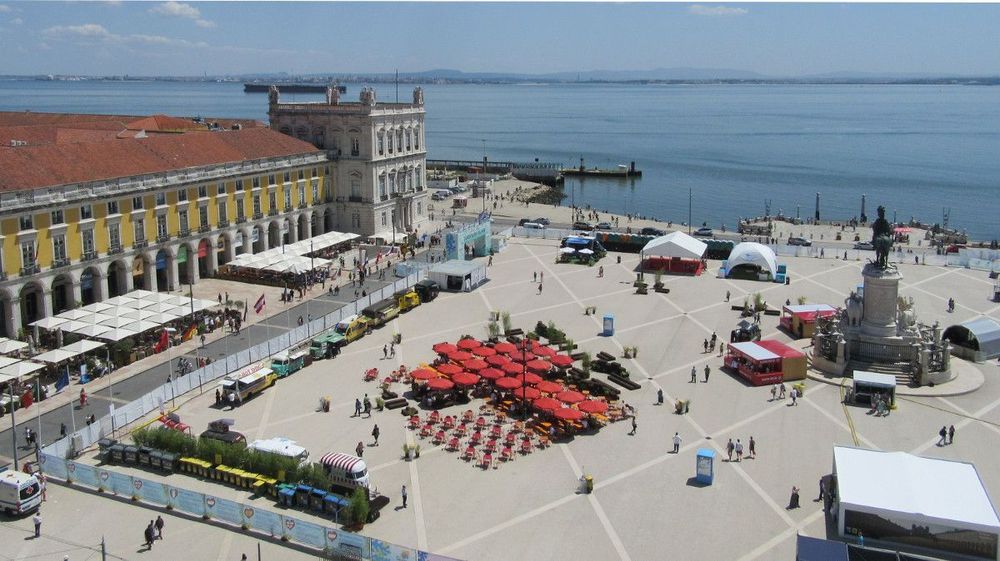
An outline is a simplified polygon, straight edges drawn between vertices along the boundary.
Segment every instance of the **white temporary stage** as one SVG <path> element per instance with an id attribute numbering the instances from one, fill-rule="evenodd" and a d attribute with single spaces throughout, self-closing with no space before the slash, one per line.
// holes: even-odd
<path id="1" fill-rule="evenodd" d="M 726 264 L 727 274 L 738 266 L 743 265 L 751 265 L 759 267 L 763 270 L 770 272 L 772 279 L 777 273 L 776 255 L 772 249 L 765 245 L 753 242 L 742 242 L 734 247 L 731 252 Z"/>
<path id="2" fill-rule="evenodd" d="M 682 232 L 677 231 L 666 235 L 658 237 L 648 242 L 641 251 L 642 258 L 655 257 L 693 259 L 702 259 L 708 246 L 704 242 Z"/>
<path id="3" fill-rule="evenodd" d="M 921 457 L 902 452 L 887 452 L 840 446 L 834 446 L 834 474 L 837 478 L 838 500 L 838 531 L 844 536 L 846 510 L 883 517 L 907 528 L 912 524 L 920 527 L 949 528 L 1000 535 L 1000 520 L 974 465 L 966 462 Z"/>

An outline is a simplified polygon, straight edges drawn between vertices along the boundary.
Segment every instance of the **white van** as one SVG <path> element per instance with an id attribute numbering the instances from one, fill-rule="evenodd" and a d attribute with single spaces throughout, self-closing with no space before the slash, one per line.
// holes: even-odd
<path id="1" fill-rule="evenodd" d="M 35 475 L 17 471 L 5 471 L 0 473 L 0 509 L 10 515 L 19 515 L 27 513 L 38 508 L 41 501 L 41 484 Z"/>
<path id="2" fill-rule="evenodd" d="M 369 489 L 369 478 L 366 463 L 359 457 L 342 453 L 328 453 L 321 458 L 321 462 L 326 472 L 336 484 L 350 489 L 359 488 Z"/>
<path id="3" fill-rule="evenodd" d="M 301 465 L 307 463 L 309 452 L 303 447 L 296 444 L 295 441 L 282 437 L 270 438 L 272 439 L 256 440 L 248 444 L 248 448 L 263 453 L 267 453 L 294 459 Z"/>
<path id="4" fill-rule="evenodd" d="M 527 222 L 523 224 L 522 223 L 522 227 L 526 229 L 545 229 L 545 226 L 542 224 L 534 222 Z"/>

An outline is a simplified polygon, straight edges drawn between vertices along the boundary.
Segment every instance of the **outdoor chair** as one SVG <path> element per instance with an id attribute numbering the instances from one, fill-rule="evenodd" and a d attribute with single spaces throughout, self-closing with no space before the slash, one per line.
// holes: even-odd
<path id="1" fill-rule="evenodd" d="M 415 430 L 419 427 L 420 423 L 420 420 L 418 415 L 414 415 L 409 418 L 409 428 L 413 430 Z"/>
<path id="2" fill-rule="evenodd" d="M 474 414 L 472 410 L 470 409 L 471 410 L 466 410 L 463 414 L 462 419 L 467 422 L 472 421 L 474 418 Z"/>
<path id="3" fill-rule="evenodd" d="M 501 453 L 501 459 L 505 461 L 512 461 L 515 457 L 513 450 L 511 446 L 504 446 Z"/>
<path id="4" fill-rule="evenodd" d="M 426 423 L 421 429 L 420 434 L 421 437 L 426 437 L 430 435 L 432 433 L 433 429 L 432 425 L 430 423 Z"/>
<path id="5" fill-rule="evenodd" d="M 493 463 L 493 456 L 489 453 L 485 453 L 482 457 L 481 466 L 484 470 L 490 467 Z"/>
<path id="6" fill-rule="evenodd" d="M 454 427 L 455 425 L 455 418 L 449 415 L 444 418 L 443 423 L 443 427 L 446 429 L 450 429 Z"/>
<path id="7" fill-rule="evenodd" d="M 436 423 L 440 421 L 440 413 L 436 410 L 431 412 L 428 418 L 428 422 L 434 424 L 432 423 Z"/>
<path id="8" fill-rule="evenodd" d="M 496 415 L 495 420 L 496 423 L 501 424 L 505 423 L 507 419 L 507 414 L 506 412 L 501 410 L 502 411 L 497 411 Z"/>
<path id="9" fill-rule="evenodd" d="M 444 442 L 446 438 L 445 430 L 438 430 L 435 434 L 433 440 L 434 444 L 439 444 Z"/>
<path id="10" fill-rule="evenodd" d="M 486 426 L 486 421 L 484 417 L 481 416 L 476 419 L 476 426 L 479 430 L 480 429 Z"/>
<path id="11" fill-rule="evenodd" d="M 532 452 L 532 443 L 530 439 L 522 440 L 520 450 L 522 454 L 527 454 Z"/>
<path id="12" fill-rule="evenodd" d="M 489 452 L 496 452 L 497 448 L 497 440 L 495 439 L 491 439 L 489 440 L 488 440 L 484 447 L 485 450 Z"/>
<path id="13" fill-rule="evenodd" d="M 467 434 L 468 428 L 467 424 L 463 422 L 463 423 L 455 427 L 454 433 L 456 436 L 463 437 Z"/>
<path id="14" fill-rule="evenodd" d="M 456 451 L 460 448 L 459 441 L 459 437 L 452 437 L 447 444 L 446 449 L 450 451 Z"/>
<path id="15" fill-rule="evenodd" d="M 465 461 L 470 461 L 476 458 L 476 449 L 472 446 L 468 446 L 465 450 L 462 457 Z"/>
<path id="16" fill-rule="evenodd" d="M 490 430 L 490 435 L 494 438 L 500 438 L 502 433 L 502 427 L 499 425 L 493 425 Z"/>
<path id="17" fill-rule="evenodd" d="M 516 440 L 516 436 L 514 432 L 508 432 L 505 437 L 504 441 L 506 445 L 510 446 L 514 444 Z"/>

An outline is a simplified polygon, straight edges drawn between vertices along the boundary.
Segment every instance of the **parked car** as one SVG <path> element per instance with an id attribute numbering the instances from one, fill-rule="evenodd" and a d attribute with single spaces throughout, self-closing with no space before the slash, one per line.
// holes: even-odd
<path id="1" fill-rule="evenodd" d="M 595 228 L 592 225 L 586 222 L 578 221 L 574 222 L 572 228 L 575 230 L 591 231 Z"/>
<path id="2" fill-rule="evenodd" d="M 865 250 L 870 251 L 874 250 L 874 245 L 870 242 L 859 242 L 854 244 L 853 249 L 858 250 Z"/>
<path id="3" fill-rule="evenodd" d="M 606 222 L 601 222 L 601 223 L 596 224 L 595 229 L 600 230 L 612 230 L 612 226 L 610 223 Z"/>
<path id="4" fill-rule="evenodd" d="M 641 229 L 640 234 L 650 236 L 661 236 L 666 235 L 664 231 L 659 229 L 650 227 L 645 228 Z"/>
<path id="5" fill-rule="evenodd" d="M 714 235 L 714 233 L 712 229 L 708 227 L 703 227 L 694 231 L 693 235 L 696 236 L 710 237 Z"/>
<path id="6" fill-rule="evenodd" d="M 799 237 L 788 237 L 788 245 L 797 246 L 801 246 L 808 247 L 812 245 L 811 241 L 807 239 Z"/>
<path id="7" fill-rule="evenodd" d="M 521 226 L 527 229 L 545 229 L 545 225 L 534 222 L 526 222 Z"/>
<path id="8" fill-rule="evenodd" d="M 537 218 L 530 221 L 532 222 L 546 226 L 550 226 L 550 220 L 546 218 Z"/>

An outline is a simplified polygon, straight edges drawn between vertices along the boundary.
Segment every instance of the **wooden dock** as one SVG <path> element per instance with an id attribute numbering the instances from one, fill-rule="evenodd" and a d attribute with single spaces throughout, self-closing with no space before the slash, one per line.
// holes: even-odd
<path id="1" fill-rule="evenodd" d="M 615 178 L 619 178 L 642 177 L 642 171 L 637 169 L 633 160 L 628 166 L 620 165 L 614 169 L 590 168 L 585 167 L 583 158 L 580 158 L 580 167 L 574 168 L 561 169 L 561 173 L 565 176 L 588 177 Z"/>

